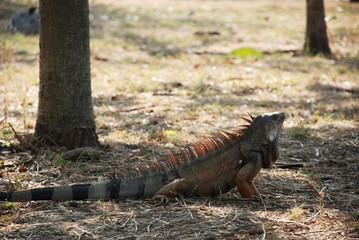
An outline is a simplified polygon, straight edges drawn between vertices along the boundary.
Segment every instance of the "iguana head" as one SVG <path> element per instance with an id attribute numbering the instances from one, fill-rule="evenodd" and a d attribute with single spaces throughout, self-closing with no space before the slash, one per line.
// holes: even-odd
<path id="1" fill-rule="evenodd" d="M 242 138 L 241 145 L 241 150 L 242 154 L 247 155 L 252 151 L 261 153 L 263 161 L 263 168 L 270 168 L 272 164 L 279 158 L 279 154 L 278 141 L 281 131 L 285 116 L 283 112 L 275 112 L 271 113 L 267 113 L 259 115 L 255 117 L 251 117 L 250 124 L 244 133 Z"/>

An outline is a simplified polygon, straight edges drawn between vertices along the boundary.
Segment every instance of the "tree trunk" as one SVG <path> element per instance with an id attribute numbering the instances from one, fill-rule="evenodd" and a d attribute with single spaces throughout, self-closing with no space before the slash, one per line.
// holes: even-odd
<path id="1" fill-rule="evenodd" d="M 39 101 L 38 111 L 35 134 L 39 139 L 47 144 L 64 146 L 68 148 L 72 148 L 86 146 L 98 146 L 98 141 L 95 129 L 91 92 L 90 58 L 89 35 L 89 5 L 87 0 L 40 0 L 40 78 Z"/>
<path id="2" fill-rule="evenodd" d="M 307 11 L 306 32 L 304 48 L 304 54 L 315 55 L 321 53 L 328 57 L 332 56 L 331 55 L 331 51 L 329 47 L 326 29 L 325 17 L 324 4 L 324 0 L 307 0 Z"/>

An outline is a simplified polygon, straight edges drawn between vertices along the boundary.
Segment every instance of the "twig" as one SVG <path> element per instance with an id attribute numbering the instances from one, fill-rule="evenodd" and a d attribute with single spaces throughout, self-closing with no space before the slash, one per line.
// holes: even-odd
<path id="1" fill-rule="evenodd" d="M 131 214 L 129 218 L 127 218 L 127 220 L 120 226 L 118 227 L 120 228 L 124 228 L 129 220 L 133 217 L 134 214 Z"/>
<path id="2" fill-rule="evenodd" d="M 21 147 L 25 148 L 29 148 L 29 146 L 32 150 L 36 150 L 36 149 L 31 142 L 31 141 L 26 142 L 26 139 L 18 134 L 14 128 L 11 124 L 12 123 L 8 123 L 8 124 L 14 133 L 15 137 L 19 142 Z"/>
<path id="3" fill-rule="evenodd" d="M 77 233 L 75 230 L 75 233 L 80 237 L 77 239 L 81 239 L 82 235 L 86 233 L 90 235 L 92 235 L 93 238 L 96 239 L 98 238 L 96 235 L 91 232 L 87 230 L 83 229 L 76 225 L 73 225 L 72 227 L 81 231 L 83 233 Z"/>
<path id="4" fill-rule="evenodd" d="M 267 210 L 266 205 L 263 199 L 261 194 L 258 195 L 264 207 L 265 212 Z"/>
<path id="5" fill-rule="evenodd" d="M 275 218 L 265 217 L 267 219 L 273 221 L 283 222 L 287 223 L 291 223 L 295 224 L 299 226 L 305 227 L 305 228 L 309 229 L 311 228 L 307 225 L 296 221 L 283 219 L 279 219 Z"/>
<path id="6" fill-rule="evenodd" d="M 263 234 L 263 228 L 261 232 L 261 230 L 258 226 L 254 226 L 256 227 L 252 227 L 247 230 L 240 229 L 240 233 L 243 234 L 254 235 L 254 234 L 256 235 Z"/>
<path id="7" fill-rule="evenodd" d="M 318 187 L 315 182 L 311 181 L 312 180 L 307 180 L 308 185 L 317 193 L 321 201 L 323 200 L 325 195 L 324 191 L 326 187 L 324 187 L 320 190 L 319 191 Z"/>
<path id="8" fill-rule="evenodd" d="M 134 215 L 133 220 L 135 227 L 135 232 L 137 232 L 138 228 L 137 226 L 136 215 L 135 217 Z"/>
<path id="9" fill-rule="evenodd" d="M 166 224 L 170 224 L 170 222 L 163 220 L 161 218 L 162 215 L 160 214 L 158 218 L 156 218 L 152 217 L 152 219 L 158 222 L 161 222 Z"/>
<path id="10" fill-rule="evenodd" d="M 25 144 L 23 137 L 19 135 L 13 127 L 11 123 L 8 123 L 8 124 L 12 130 L 14 134 L 16 139 L 19 141 L 20 145 L 24 146 Z"/>
<path id="11" fill-rule="evenodd" d="M 187 208 L 187 212 L 188 211 L 191 218 L 192 219 L 194 219 L 192 212 Z"/>
<path id="12" fill-rule="evenodd" d="M 177 96 L 178 94 L 170 92 L 155 92 L 154 91 L 153 96 Z"/>
<path id="13" fill-rule="evenodd" d="M 308 223 L 309 222 L 320 214 L 319 210 L 318 212 L 317 212 L 311 217 L 304 222 Z"/>
<path id="14" fill-rule="evenodd" d="M 327 234 L 329 233 L 331 234 L 343 231 L 344 230 L 351 230 L 347 228 L 340 228 L 342 229 L 338 229 L 334 231 L 328 231 L 328 229 L 319 230 L 309 231 L 304 232 L 294 233 L 295 235 L 310 234 L 315 233 L 326 232 Z"/>
<path id="15" fill-rule="evenodd" d="M 321 164 L 332 163 L 341 164 L 345 164 L 354 163 L 358 161 L 357 159 L 348 159 L 341 161 L 330 159 L 326 159 L 328 160 L 323 160 L 318 163 Z"/>
<path id="16" fill-rule="evenodd" d="M 265 228 L 263 222 L 262 224 L 262 228 L 263 232 L 262 239 L 265 240 L 266 238 L 266 233 Z"/>
<path id="17" fill-rule="evenodd" d="M 123 112 L 130 112 L 139 110 L 147 108 L 153 107 L 155 106 L 151 104 L 149 105 L 141 106 L 130 108 L 124 108 L 120 110 Z"/>
<path id="18" fill-rule="evenodd" d="M 235 213 L 233 218 L 228 222 L 227 221 L 227 226 L 230 222 L 231 223 L 237 218 L 238 214 L 237 215 L 237 211 L 235 208 Z"/>
<path id="19" fill-rule="evenodd" d="M 277 168 L 286 169 L 296 169 L 303 168 L 304 166 L 304 164 L 296 163 L 297 164 L 283 163 L 275 163 L 275 165 Z"/>
<path id="20" fill-rule="evenodd" d="M 31 234 L 26 238 L 28 239 L 32 239 L 33 233 L 32 231 Z"/>

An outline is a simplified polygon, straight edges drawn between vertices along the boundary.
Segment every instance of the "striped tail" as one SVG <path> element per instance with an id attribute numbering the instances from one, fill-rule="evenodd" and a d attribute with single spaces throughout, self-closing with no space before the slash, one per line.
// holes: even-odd
<path id="1" fill-rule="evenodd" d="M 75 200 L 88 200 L 107 199 L 111 198 L 111 191 L 109 191 L 109 182 L 98 182 L 100 183 L 88 184 L 78 184 L 69 186 L 59 187 L 55 187 L 41 188 L 22 191 L 14 192 L 0 192 L 0 201 L 19 202 L 23 202 L 39 200 L 52 200 L 56 201 Z"/>

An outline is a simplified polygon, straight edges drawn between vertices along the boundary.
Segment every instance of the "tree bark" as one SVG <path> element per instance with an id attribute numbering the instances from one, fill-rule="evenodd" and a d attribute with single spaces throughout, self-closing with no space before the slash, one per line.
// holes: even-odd
<path id="1" fill-rule="evenodd" d="M 324 4 L 324 0 L 307 0 L 307 9 L 306 28 L 306 32 L 304 48 L 304 54 L 315 55 L 321 53 L 328 57 L 332 56 L 331 55 L 331 51 L 329 47 L 326 29 L 325 16 Z"/>
<path id="2" fill-rule="evenodd" d="M 70 148 L 89 146 L 94 147 L 98 146 L 98 139 L 95 130 L 91 92 L 90 58 L 89 35 L 89 5 L 87 0 L 40 0 L 40 78 L 39 101 L 37 120 L 35 130 L 35 135 L 40 140 L 47 144 L 64 146 Z"/>

